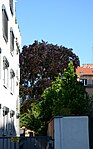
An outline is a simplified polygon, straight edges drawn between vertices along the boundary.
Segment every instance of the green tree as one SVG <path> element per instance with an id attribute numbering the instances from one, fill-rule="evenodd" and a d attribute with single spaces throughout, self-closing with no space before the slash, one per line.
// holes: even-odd
<path id="1" fill-rule="evenodd" d="M 56 106 L 54 111 L 52 104 L 53 101 L 53 105 L 54 104 L 54 100 L 58 101 L 56 95 L 52 102 L 52 96 L 56 93 L 53 91 L 51 91 L 51 99 L 50 96 L 48 101 L 47 99 L 47 102 L 48 104 L 44 103 L 45 102 L 41 100 L 45 100 L 46 103 L 46 101 L 42 95 L 44 91 L 47 87 L 48 91 L 50 89 L 48 88 L 58 75 L 59 73 L 62 75 L 64 71 L 65 67 L 66 69 L 70 60 L 73 62 L 74 70 L 79 66 L 79 59 L 77 55 L 73 53 L 73 49 L 69 49 L 63 46 L 54 45 L 52 44 L 47 44 L 49 43 L 43 41 L 41 42 L 35 41 L 32 45 L 26 46 L 24 46 L 21 53 L 20 54 L 20 98 L 22 99 L 21 102 L 21 111 L 20 124 L 21 126 L 25 126 L 34 130 L 39 133 L 40 132 L 44 132 L 47 121 L 48 120 L 53 116 L 54 112 L 55 111 L 57 107 Z M 47 114 L 47 108 L 49 112 Z M 50 102 L 50 105 L 48 107 L 49 102 Z M 43 116 L 45 119 L 46 120 L 43 120 Z M 66 109 L 65 107 L 64 110 Z M 42 112 L 45 111 L 44 113 Z M 45 117 L 44 116 L 45 113 Z"/>
<path id="2" fill-rule="evenodd" d="M 77 77 L 74 71 L 74 67 L 72 62 L 71 61 L 68 65 L 67 69 L 65 69 L 63 75 L 59 74 L 55 81 L 53 81 L 51 86 L 45 90 L 41 97 L 44 98 L 35 105 L 37 108 L 36 112 L 40 114 L 38 116 L 41 123 L 42 129 L 40 129 L 44 132 L 46 132 L 47 128 L 47 123 L 53 116 L 57 116 L 76 115 L 87 115 L 88 113 L 88 101 L 87 94 L 86 94 L 84 86 L 77 81 Z"/>
<path id="3" fill-rule="evenodd" d="M 23 102 L 26 98 L 32 100 L 36 100 L 40 99 L 43 92 L 46 88 L 50 86 L 51 82 L 54 81 L 56 75 L 57 77 L 59 72 L 60 73 L 62 74 L 64 70 L 64 68 L 67 68 L 69 61 L 72 60 L 75 68 L 78 66 L 79 66 L 79 60 L 78 56 L 75 55 L 77 54 L 74 54 L 72 49 L 65 48 L 64 46 L 60 46 L 51 44 L 47 44 L 49 43 L 43 41 L 41 42 L 35 41 L 32 45 L 26 46 L 24 46 L 22 51 L 20 54 L 20 96 L 22 99 Z M 24 110 L 26 110 L 27 105 L 26 107 L 24 103 Z"/>

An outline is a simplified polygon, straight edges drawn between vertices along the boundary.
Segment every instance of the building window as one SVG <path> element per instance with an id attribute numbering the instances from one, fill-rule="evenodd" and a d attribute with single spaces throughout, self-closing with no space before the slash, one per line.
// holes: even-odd
<path id="1" fill-rule="evenodd" d="M 10 52 L 13 52 L 14 50 L 14 34 L 11 28 L 10 33 Z"/>
<path id="2" fill-rule="evenodd" d="M 3 107 L 3 132 L 2 133 L 3 135 L 7 135 L 8 133 L 8 118 L 9 108 L 5 107 Z"/>
<path id="3" fill-rule="evenodd" d="M 16 54 L 19 54 L 20 52 L 20 48 L 17 37 L 16 40 Z"/>
<path id="4" fill-rule="evenodd" d="M 82 82 L 84 86 L 87 86 L 87 79 L 81 79 L 80 82 Z"/>
<path id="5" fill-rule="evenodd" d="M 10 88 L 11 92 L 12 95 L 14 92 L 14 80 L 15 74 L 12 68 L 10 71 L 10 74 L 11 84 Z"/>
<path id="6" fill-rule="evenodd" d="M 13 16 L 13 0 L 10 0 L 10 10 Z"/>
<path id="7" fill-rule="evenodd" d="M 10 112 L 10 122 L 11 120 L 10 127 L 10 135 L 14 134 L 15 130 L 14 123 L 14 115 L 15 113 L 12 109 Z"/>
<path id="8" fill-rule="evenodd" d="M 82 80 L 84 81 L 84 86 L 88 85 L 87 84 L 87 79 Z"/>
<path id="9" fill-rule="evenodd" d="M 6 42 L 8 42 L 8 18 L 4 5 L 2 7 L 2 22 L 3 32 L 3 36 Z"/>
<path id="10" fill-rule="evenodd" d="M 9 77 L 9 73 L 8 66 L 9 68 L 9 63 L 6 57 L 4 55 L 3 60 L 3 65 L 4 77 L 4 87 L 7 88 L 8 87 Z"/>

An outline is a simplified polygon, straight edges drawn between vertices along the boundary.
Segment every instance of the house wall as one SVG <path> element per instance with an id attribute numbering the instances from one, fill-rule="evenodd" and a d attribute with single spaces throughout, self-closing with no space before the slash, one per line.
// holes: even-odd
<path id="1" fill-rule="evenodd" d="M 49 121 L 48 126 L 47 135 L 52 137 L 53 140 L 54 138 L 54 119 L 53 119 Z"/>
<path id="2" fill-rule="evenodd" d="M 85 85 L 86 91 L 90 97 L 93 96 L 93 76 L 91 75 L 86 75 L 88 76 L 85 75 L 84 77 L 84 75 L 80 77 L 81 81 L 83 79 L 87 79 L 87 85 Z"/>
<path id="3" fill-rule="evenodd" d="M 13 0 L 13 16 L 11 13 L 10 9 L 9 0 L 3 0 L 5 1 L 0 1 L 0 47 L 1 51 L 0 58 L 0 102 L 1 106 L 0 113 L 0 129 L 1 127 L 0 133 L 1 131 L 0 135 L 4 134 L 5 135 L 19 135 L 19 115 L 20 111 L 19 106 L 20 108 L 19 97 L 19 88 L 20 76 L 19 59 L 19 50 L 21 50 L 21 37 L 19 27 L 15 20 L 15 0 Z M 3 22 L 2 13 L 2 5 L 6 6 L 5 7 L 6 12 L 8 17 L 8 42 L 6 42 L 3 36 L 3 31 L 2 20 Z M 3 60 L 4 56 L 6 57 L 9 63 L 8 71 L 5 74 L 6 81 L 8 82 L 7 87 L 4 84 L 4 77 Z M 14 35 L 14 49 L 11 53 L 10 46 L 10 29 L 12 28 Z M 11 90 L 11 76 L 10 72 L 12 68 L 15 74 L 15 75 L 13 79 L 12 84 L 13 90 Z M 4 113 L 5 107 L 9 108 L 7 110 L 7 115 L 6 112 L 4 117 Z M 11 117 L 11 113 L 12 111 L 12 115 Z"/>
<path id="4" fill-rule="evenodd" d="M 59 117 L 54 117 L 54 122 L 53 127 L 50 123 L 52 122 L 50 120 L 48 127 L 49 125 L 49 130 L 54 129 L 54 149 L 62 149 L 60 148 L 65 149 L 89 149 L 89 145 L 92 143 L 89 144 L 89 120 L 87 116 L 73 116 L 65 117 L 57 116 Z M 48 135 L 51 136 L 51 132 L 50 130 Z"/>
<path id="5" fill-rule="evenodd" d="M 79 79 L 87 79 L 87 85 L 93 85 L 93 75 L 83 75 L 79 77 L 81 78 Z"/>
<path id="6" fill-rule="evenodd" d="M 87 85 L 86 90 L 86 91 L 89 95 L 91 98 L 93 95 L 93 86 L 89 86 L 89 88 Z"/>
<path id="7" fill-rule="evenodd" d="M 82 66 L 77 68 L 76 71 L 77 76 L 78 74 L 78 81 L 83 81 L 85 88 L 86 86 L 86 92 L 90 95 L 88 96 L 93 96 L 93 64 L 83 64 Z M 87 84 L 86 81 L 83 80 L 87 80 Z"/>

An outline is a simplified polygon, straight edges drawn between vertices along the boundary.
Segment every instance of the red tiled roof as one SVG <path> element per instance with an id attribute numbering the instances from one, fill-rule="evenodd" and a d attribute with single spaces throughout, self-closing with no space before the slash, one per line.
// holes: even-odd
<path id="1" fill-rule="evenodd" d="M 76 74 L 80 76 L 83 75 L 93 75 L 93 64 L 83 64 L 83 66 L 79 67 L 77 67 L 76 72 Z"/>

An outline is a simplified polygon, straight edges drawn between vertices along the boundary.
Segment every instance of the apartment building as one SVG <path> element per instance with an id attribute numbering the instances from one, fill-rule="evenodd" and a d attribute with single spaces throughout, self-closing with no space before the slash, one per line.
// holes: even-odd
<path id="1" fill-rule="evenodd" d="M 20 107 L 19 104 L 20 104 L 19 99 L 19 87 L 20 77 L 19 58 L 19 54 L 21 47 L 21 36 L 18 24 L 17 23 L 15 15 L 15 9 L 16 5 L 15 0 L 0 0 L 0 136 L 19 136 L 19 112 L 20 114 L 19 107 Z"/>
<path id="2" fill-rule="evenodd" d="M 79 81 L 81 81 L 84 85 L 86 88 L 86 90 L 89 95 L 89 96 L 93 96 L 93 64 L 83 64 L 82 66 L 77 68 L 76 71 L 76 72 L 78 76 Z"/>

